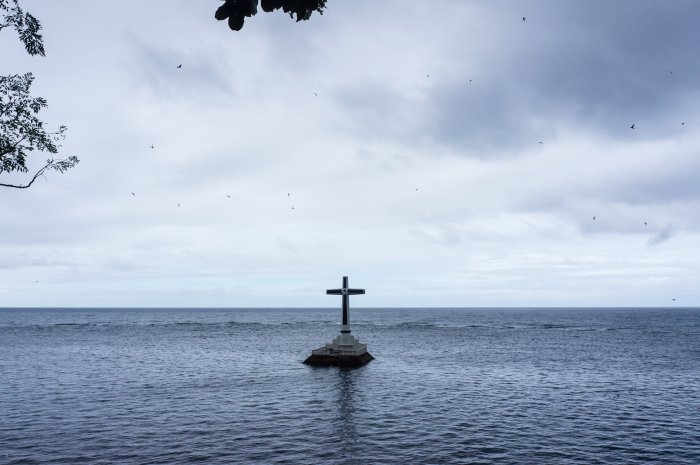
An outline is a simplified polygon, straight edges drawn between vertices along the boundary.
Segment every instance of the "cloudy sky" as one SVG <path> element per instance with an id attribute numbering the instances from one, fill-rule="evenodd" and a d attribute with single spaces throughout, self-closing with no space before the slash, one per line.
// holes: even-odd
<path id="1" fill-rule="evenodd" d="M 0 189 L 0 306 L 194 306 L 198 307 L 333 306 L 339 304 L 323 292 L 349 274 L 351 286 L 367 288 L 367 295 L 352 300 L 358 306 L 700 306 L 700 120 L 700 2 L 693 0 L 496 1 L 492 0 L 329 0 L 326 13 L 297 24 L 282 12 L 257 14 L 237 33 L 212 17 L 220 1 L 154 0 L 145 1 L 23 0 L 20 4 L 42 22 L 47 58 L 27 56 L 13 29 L 0 32 L 0 74 L 34 72 L 33 93 L 49 100 L 43 118 L 51 128 L 65 123 L 69 129 L 61 154 L 78 156 L 82 162 L 67 174 L 51 173 L 27 190 Z"/>

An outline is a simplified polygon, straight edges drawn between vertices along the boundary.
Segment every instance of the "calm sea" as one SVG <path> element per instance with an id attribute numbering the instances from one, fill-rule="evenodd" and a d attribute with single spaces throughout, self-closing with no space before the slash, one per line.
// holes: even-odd
<path id="1" fill-rule="evenodd" d="M 0 464 L 327 464 L 700 464 L 700 309 L 352 309 L 353 332 L 377 359 L 360 369 L 312 368 L 300 363 L 310 352 L 336 336 L 341 312 L 337 309 L 0 309 Z"/>

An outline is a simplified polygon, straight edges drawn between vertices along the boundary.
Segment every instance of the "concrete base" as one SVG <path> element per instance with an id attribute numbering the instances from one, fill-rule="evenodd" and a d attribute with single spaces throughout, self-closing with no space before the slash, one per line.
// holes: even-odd
<path id="1" fill-rule="evenodd" d="M 302 363 L 313 366 L 328 366 L 351 367 L 358 367 L 364 365 L 375 358 L 368 352 L 365 352 L 359 355 L 346 355 L 324 354 L 312 354 Z"/>
<path id="2" fill-rule="evenodd" d="M 362 344 L 348 332 L 341 332 L 332 342 L 327 344 L 323 347 L 313 350 L 311 355 L 303 362 L 308 365 L 319 366 L 332 366 L 355 367 L 362 366 L 375 358 L 368 353 L 366 344 Z"/>

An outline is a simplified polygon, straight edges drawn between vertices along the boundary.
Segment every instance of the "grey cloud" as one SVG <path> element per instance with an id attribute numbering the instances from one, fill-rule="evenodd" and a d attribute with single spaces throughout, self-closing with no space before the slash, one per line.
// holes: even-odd
<path id="1" fill-rule="evenodd" d="M 0 257 L 0 269 L 17 269 L 27 267 L 42 267 L 46 268 L 71 265 L 75 263 L 63 257 L 57 256 L 56 254 L 42 255 L 38 254 L 34 256 L 22 253 L 23 254 L 13 254 L 8 256 Z"/>
<path id="2" fill-rule="evenodd" d="M 165 99 L 195 98 L 200 97 L 216 98 L 225 96 L 229 98 L 234 94 L 233 81 L 225 73 L 213 54 L 201 50 L 189 53 L 184 53 L 173 48 L 158 47 L 134 38 L 133 45 L 135 62 L 133 66 L 142 80 L 151 90 L 155 94 Z M 177 68 L 181 63 L 183 68 Z"/>
<path id="3" fill-rule="evenodd" d="M 641 204 L 666 204 L 670 202 L 684 202 L 700 200 L 700 161 L 685 163 L 680 166 L 674 165 L 655 172 L 647 172 L 635 175 L 633 179 L 627 180 L 621 180 L 619 184 L 608 187 L 606 196 L 611 200 L 622 201 L 632 205 Z"/>
<path id="4" fill-rule="evenodd" d="M 388 85 L 384 83 L 367 79 L 363 82 L 349 87 L 342 87 L 335 90 L 334 95 L 338 108 L 342 109 L 340 116 L 336 120 L 337 129 L 356 133 L 365 140 L 382 140 L 388 138 L 409 141 L 414 141 L 424 133 L 422 127 L 421 104 L 394 90 Z"/>
<path id="5" fill-rule="evenodd" d="M 576 184 L 572 181 L 564 196 L 560 192 L 566 186 L 557 185 L 537 191 L 531 191 L 514 203 L 520 209 L 528 211 L 577 210 L 582 205 L 608 205 L 612 203 L 634 207 L 643 207 L 668 206 L 673 203 L 682 204 L 691 204 L 700 202 L 700 161 L 694 162 L 670 163 L 666 167 L 655 169 L 645 168 L 635 171 L 618 173 L 614 176 L 606 176 L 599 180 L 592 180 L 588 183 Z"/>
<path id="6" fill-rule="evenodd" d="M 426 120 L 426 129 L 437 143 L 447 144 L 476 157 L 493 157 L 495 149 L 502 155 L 508 154 L 510 150 L 526 144 L 536 144 L 538 140 L 548 139 L 548 129 L 539 126 L 529 115 L 542 105 L 520 92 L 505 80 L 476 85 L 467 86 L 463 83 L 455 83 L 437 88 L 425 112 L 432 116 Z"/>
<path id="7" fill-rule="evenodd" d="M 409 230 L 410 234 L 425 242 L 433 244 L 451 246 L 457 246 L 462 240 L 460 232 L 450 226 L 437 226 L 430 228 L 420 226 L 418 227 L 414 227 Z"/>
<path id="8" fill-rule="evenodd" d="M 278 245 L 282 248 L 289 252 L 294 253 L 299 253 L 299 248 L 293 241 L 279 235 L 275 235 L 275 239 Z"/>
<path id="9" fill-rule="evenodd" d="M 561 125 L 576 126 L 618 139 L 659 137 L 680 130 L 685 99 L 700 91 L 700 54 L 695 52 L 700 35 L 693 22 L 700 16 L 700 2 L 682 1 L 672 4 L 652 0 L 637 2 L 536 2 L 527 7 L 527 23 L 503 23 L 502 18 L 512 16 L 512 6 L 502 7 L 485 19 L 495 22 L 481 44 L 474 44 L 467 26 L 453 37 L 450 53 L 452 61 L 481 60 L 479 73 L 445 77 L 431 73 L 433 85 L 424 89 L 424 100 L 410 99 L 393 90 L 391 83 L 366 83 L 340 93 L 339 104 L 346 112 L 346 119 L 365 128 L 366 134 L 391 138 L 405 145 L 421 144 L 428 140 L 470 156 L 485 157 L 500 156 L 538 141 L 555 139 Z M 635 133 L 629 126 L 636 122 Z"/>
<path id="10" fill-rule="evenodd" d="M 407 156 L 396 153 L 386 153 L 368 149 L 366 148 L 362 148 L 357 151 L 357 160 L 364 165 L 388 174 L 394 173 L 403 168 L 407 168 L 411 167 L 411 159 Z"/>
<path id="11" fill-rule="evenodd" d="M 614 178 L 608 178 L 595 187 L 595 197 L 601 200 L 622 203 L 633 206 L 644 205 L 668 205 L 672 203 L 691 203 L 700 201 L 700 162 L 695 153 L 687 153 L 682 158 L 673 153 L 674 150 L 684 150 L 684 147 L 672 147 L 666 149 L 669 154 L 661 153 L 655 155 L 669 158 L 668 164 L 660 166 L 646 166 L 640 161 L 640 168 L 620 173 Z M 640 153 L 640 157 L 649 156 Z M 588 193 L 593 197 L 593 192 Z"/>
<path id="12" fill-rule="evenodd" d="M 671 224 L 667 224 L 661 231 L 653 237 L 648 240 L 648 246 L 654 246 L 666 241 L 672 237 L 676 232 Z"/>
<path id="13" fill-rule="evenodd" d="M 548 2 L 537 9 L 543 16 L 541 21 L 523 25 L 536 31 L 502 31 L 500 40 L 507 40 L 511 46 L 501 48 L 498 56 L 494 57 L 483 86 L 437 87 L 435 91 L 432 131 L 439 141 L 462 148 L 531 144 L 534 138 L 547 140 L 554 128 L 563 123 L 580 126 L 618 138 L 626 138 L 631 135 L 629 126 L 636 121 L 637 137 L 660 136 L 669 128 L 662 122 L 669 118 L 680 124 L 680 111 L 684 98 L 700 89 L 696 77 L 700 69 L 700 56 L 695 51 L 700 35 L 690 21 L 700 16 L 700 4 L 685 2 L 679 7 L 657 2 L 604 2 L 556 3 Z"/>

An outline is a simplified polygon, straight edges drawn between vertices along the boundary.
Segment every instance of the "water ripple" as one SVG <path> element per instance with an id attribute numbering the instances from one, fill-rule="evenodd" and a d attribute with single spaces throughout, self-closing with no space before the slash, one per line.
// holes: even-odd
<path id="1" fill-rule="evenodd" d="M 239 463 L 284 464 L 312 463 L 351 464 L 508 464 L 541 463 L 574 464 L 665 463 L 700 464 L 700 312 L 685 310 L 666 318 L 664 312 L 636 309 L 627 311 L 509 310 L 416 310 L 356 311 L 354 331 L 370 348 L 377 360 L 357 370 L 313 368 L 300 363 L 310 350 L 331 339 L 338 327 L 324 310 L 241 311 L 105 311 L 92 309 L 20 314 L 0 311 L 0 464 L 133 464 Z"/>

